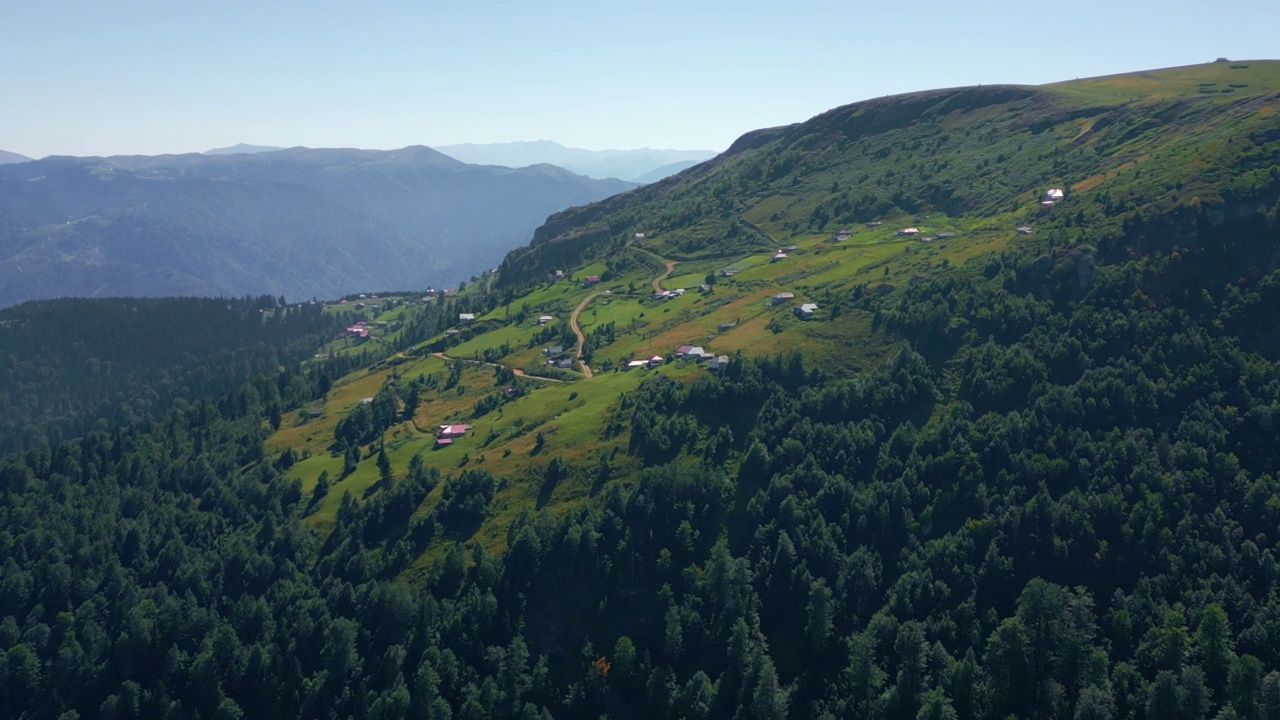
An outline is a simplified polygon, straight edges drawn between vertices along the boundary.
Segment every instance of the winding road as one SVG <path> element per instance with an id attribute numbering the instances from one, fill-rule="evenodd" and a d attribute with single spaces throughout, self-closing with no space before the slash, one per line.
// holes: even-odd
<path id="1" fill-rule="evenodd" d="M 664 290 L 661 286 L 662 281 L 666 279 L 680 262 L 667 260 L 665 262 L 665 272 L 653 279 L 652 284 L 656 294 L 661 294 Z"/>
<path id="2" fill-rule="evenodd" d="M 583 299 L 573 311 L 569 319 L 570 327 L 577 340 L 577 359 L 583 375 L 583 379 L 589 379 L 593 377 L 592 371 L 582 359 L 582 353 L 585 342 L 585 337 L 579 325 L 578 320 L 580 314 L 590 301 L 602 293 L 597 292 L 590 295 Z"/>

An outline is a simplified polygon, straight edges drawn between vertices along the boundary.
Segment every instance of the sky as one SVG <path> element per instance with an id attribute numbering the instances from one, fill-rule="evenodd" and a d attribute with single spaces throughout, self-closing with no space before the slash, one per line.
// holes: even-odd
<path id="1" fill-rule="evenodd" d="M 996 83 L 1033 84 L 1203 62 L 1277 57 L 1280 1 L 1239 0 L 1228 7 L 1185 0 L 958 2 L 952 0 L 807 2 L 592 1 L 404 0 L 273 2 L 158 0 L 0 0 L 0 148 L 29 156 L 191 153 L 242 142 L 260 145 L 381 148 L 546 139 L 589 149 L 652 147 L 720 151 L 751 129 L 799 122 L 828 109 L 867 98 L 933 88 Z"/>

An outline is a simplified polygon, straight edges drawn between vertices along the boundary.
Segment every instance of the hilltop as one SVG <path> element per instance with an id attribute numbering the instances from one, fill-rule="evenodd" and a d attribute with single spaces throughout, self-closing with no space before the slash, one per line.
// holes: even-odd
<path id="1" fill-rule="evenodd" d="M 0 150 L 0 164 L 21 163 L 30 161 L 33 159 L 20 154 L 2 150 Z"/>
<path id="2" fill-rule="evenodd" d="M 1246 155 L 1229 133 L 1266 132 L 1280 76 L 1276 61 L 1217 63 L 1039 86 L 990 86 L 931 91 L 871 100 L 831 110 L 806 122 L 743 135 L 727 152 L 685 174 L 602 203 L 566 211 L 550 218 L 527 250 L 514 252 L 504 263 L 503 282 L 515 284 L 561 265 L 574 265 L 615 251 L 640 231 L 664 239 L 648 245 L 660 254 L 689 258 L 761 250 L 788 238 L 808 237 L 877 220 L 910 226 L 919 213 L 935 213 L 946 219 L 966 217 L 1001 218 L 1009 228 L 1039 219 L 1039 193 L 1052 186 L 1089 198 L 1072 212 L 1096 210 L 1113 221 L 1128 211 L 1162 215 L 1206 189 L 1201 201 L 1230 214 L 1237 195 L 1251 195 L 1255 174 L 1269 172 L 1269 157 Z M 1140 208 L 1126 207 L 1135 184 L 1143 189 Z M 1224 166 L 1243 171 L 1234 181 L 1220 176 Z M 1057 225 L 1065 213 L 1057 212 L 1044 218 Z"/>
<path id="3" fill-rule="evenodd" d="M 549 213 L 628 189 L 628 182 L 594 180 L 543 165 L 519 170 L 468 165 L 421 146 L 389 151 L 301 148 L 246 154 L 91 157 L 56 157 L 0 167 L 0 305 L 55 296 L 273 294 L 297 298 L 332 297 L 363 288 L 409 288 L 443 284 L 492 268 L 510 248 L 524 242 Z"/>
<path id="4" fill-rule="evenodd" d="M 286 148 L 274 146 L 264 146 L 240 143 L 231 146 L 207 150 L 202 154 L 209 155 L 241 154 L 245 154 L 280 151 Z"/>

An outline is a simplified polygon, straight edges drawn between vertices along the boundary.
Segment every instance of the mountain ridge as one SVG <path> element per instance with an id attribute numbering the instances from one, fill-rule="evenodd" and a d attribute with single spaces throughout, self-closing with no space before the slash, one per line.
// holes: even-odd
<path id="1" fill-rule="evenodd" d="M 463 161 L 512 167 L 520 167 L 538 163 L 547 163 L 557 165 L 579 174 L 597 178 L 612 177 L 635 182 L 651 182 L 654 178 L 643 180 L 660 169 L 686 162 L 694 163 L 703 161 L 715 155 L 712 151 L 643 148 L 594 150 L 570 147 L 548 140 L 499 143 L 470 143 L 436 146 L 439 151 Z"/>

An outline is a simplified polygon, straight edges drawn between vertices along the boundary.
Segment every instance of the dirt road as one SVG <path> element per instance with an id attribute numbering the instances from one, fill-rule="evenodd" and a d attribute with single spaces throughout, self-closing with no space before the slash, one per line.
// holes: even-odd
<path id="1" fill-rule="evenodd" d="M 577 340 L 577 357 L 584 379 L 589 379 L 594 376 L 591 370 L 582 359 L 582 351 L 585 341 L 585 337 L 579 325 L 578 320 L 580 314 L 590 301 L 602 293 L 593 293 L 582 300 L 573 311 L 570 317 L 569 323 L 572 331 L 575 335 Z"/>
<path id="2" fill-rule="evenodd" d="M 655 294 L 661 294 L 664 290 L 661 285 L 662 281 L 665 280 L 679 263 L 676 261 L 665 261 L 665 272 L 654 278 L 652 282 Z"/>

